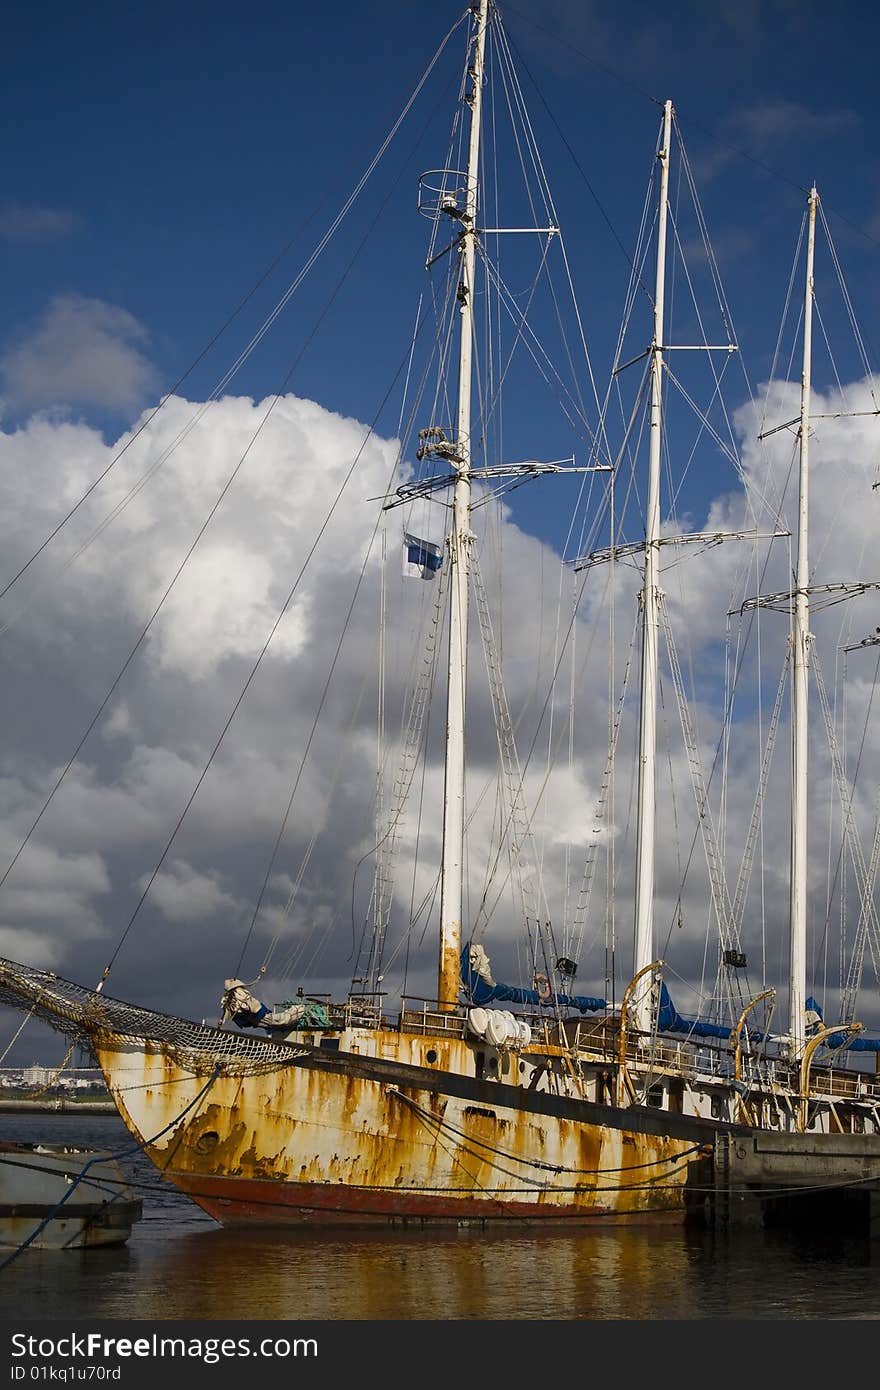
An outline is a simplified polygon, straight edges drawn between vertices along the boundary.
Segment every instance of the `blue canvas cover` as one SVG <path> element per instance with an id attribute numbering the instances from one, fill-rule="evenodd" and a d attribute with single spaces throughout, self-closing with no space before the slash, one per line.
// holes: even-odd
<path id="1" fill-rule="evenodd" d="M 513 1002 L 543 1007 L 558 1004 L 563 1007 L 573 1007 L 583 1013 L 601 1010 L 607 1006 L 604 999 L 588 996 L 572 996 L 567 994 L 551 992 L 548 997 L 541 997 L 535 989 L 525 989 L 501 983 L 489 983 L 470 965 L 470 944 L 462 949 L 460 960 L 461 978 L 471 1003 L 480 1007 L 491 1002 Z"/>
<path id="2" fill-rule="evenodd" d="M 730 1027 L 698 1019 L 686 1019 L 678 1013 L 672 1001 L 665 983 L 661 983 L 660 999 L 657 1024 L 658 1031 L 684 1033 L 692 1036 L 723 1039 L 729 1042 L 731 1031 Z M 753 1035 L 754 1040 L 759 1040 L 761 1035 Z"/>
<path id="3" fill-rule="evenodd" d="M 848 1035 L 844 1032 L 837 1034 L 831 1034 L 822 1045 L 831 1049 L 845 1047 L 854 1052 L 880 1053 L 880 1039 L 874 1039 L 855 1036 L 848 1040 Z M 823 1013 L 817 1001 L 811 995 L 806 1002 L 806 1009 L 815 1011 L 820 1021 L 823 1022 Z"/>

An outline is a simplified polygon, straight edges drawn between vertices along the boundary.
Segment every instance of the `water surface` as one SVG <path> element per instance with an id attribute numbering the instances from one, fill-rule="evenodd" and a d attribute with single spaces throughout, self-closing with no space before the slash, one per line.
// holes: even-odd
<path id="1" fill-rule="evenodd" d="M 0 1319 L 192 1319 L 349 1320 L 676 1319 L 871 1319 L 880 1317 L 880 1244 L 832 1233 L 808 1235 L 770 1230 L 719 1235 L 707 1229 L 618 1227 L 578 1232 L 483 1232 L 473 1228 L 437 1231 L 225 1230 L 164 1180 L 142 1154 L 121 1160 L 143 1202 L 144 1214 L 124 1248 L 102 1250 L 26 1251 L 0 1269 Z M 0 1138 L 69 1143 L 121 1153 L 134 1145 L 118 1116 L 0 1115 Z"/>

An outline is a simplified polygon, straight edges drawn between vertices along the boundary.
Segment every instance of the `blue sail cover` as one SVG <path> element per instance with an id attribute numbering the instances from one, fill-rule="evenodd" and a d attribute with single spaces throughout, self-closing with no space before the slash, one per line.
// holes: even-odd
<path id="1" fill-rule="evenodd" d="M 665 984 L 661 984 L 660 1005 L 658 1013 L 658 1031 L 686 1033 L 697 1037 L 713 1037 L 730 1040 L 731 1028 L 697 1019 L 693 1020 L 686 1019 L 679 1015 L 672 1002 Z M 877 1054 L 880 1050 L 880 1039 L 869 1039 L 856 1036 L 847 1045 L 847 1033 L 830 1034 L 823 1045 L 831 1049 L 846 1046 L 851 1050 Z M 822 1012 L 816 1000 L 811 996 L 806 1001 L 806 1010 L 813 1010 L 822 1022 Z M 761 1032 L 751 1032 L 747 1035 L 753 1043 L 765 1040 Z"/>
<path id="2" fill-rule="evenodd" d="M 679 1015 L 672 1002 L 665 983 L 661 983 L 660 1000 L 657 1023 L 658 1031 L 684 1033 L 692 1036 L 718 1038 L 729 1042 L 731 1031 L 730 1027 L 698 1019 L 687 1019 Z M 754 1041 L 760 1041 L 763 1035 L 759 1033 L 750 1033 L 750 1038 Z"/>
<path id="3" fill-rule="evenodd" d="M 525 989 L 501 983 L 488 983 L 470 963 L 470 946 L 466 945 L 462 950 L 460 960 L 461 978 L 470 999 L 474 1005 L 481 1006 L 494 1001 L 513 1002 L 543 1007 L 559 1004 L 564 1007 L 574 1007 L 583 1013 L 604 1009 L 607 1003 L 604 999 L 587 996 L 575 996 L 559 993 L 541 997 L 535 989 Z"/>
<path id="4" fill-rule="evenodd" d="M 831 1034 L 822 1045 L 831 1049 L 846 1046 L 850 1051 L 857 1052 L 880 1053 L 880 1039 L 873 1039 L 856 1036 L 852 1037 L 847 1041 L 848 1035 L 844 1032 L 837 1034 Z M 820 1023 L 823 1022 L 823 1013 L 816 1000 L 811 996 L 806 1001 L 806 1009 L 815 1011 L 818 1016 Z"/>

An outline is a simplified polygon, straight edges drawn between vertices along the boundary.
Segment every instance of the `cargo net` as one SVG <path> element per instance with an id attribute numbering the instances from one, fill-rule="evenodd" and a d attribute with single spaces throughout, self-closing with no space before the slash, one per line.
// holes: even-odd
<path id="1" fill-rule="evenodd" d="M 38 970 L 0 957 L 0 1005 L 22 1010 L 89 1048 L 99 1038 L 104 1041 L 111 1037 L 149 1045 L 164 1052 L 195 1075 L 209 1074 L 219 1068 L 223 1075 L 241 1075 L 273 1071 L 311 1055 L 312 1047 L 252 1037 L 135 1006 L 66 980 L 51 972 Z"/>

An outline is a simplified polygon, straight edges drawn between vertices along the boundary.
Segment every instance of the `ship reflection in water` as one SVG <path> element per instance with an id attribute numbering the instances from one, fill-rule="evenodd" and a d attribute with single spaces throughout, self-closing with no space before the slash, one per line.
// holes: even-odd
<path id="1" fill-rule="evenodd" d="M 355 1320 L 653 1319 L 782 1318 L 815 1319 L 872 1317 L 880 1306 L 880 1244 L 828 1234 L 821 1236 L 770 1231 L 738 1232 L 728 1238 L 707 1230 L 628 1228 L 542 1233 L 463 1230 L 317 1231 L 225 1230 L 172 1188 L 157 1185 L 155 1169 L 139 1156 L 122 1165 L 141 1187 L 144 1215 L 125 1248 L 88 1251 L 26 1251 L 0 1272 L 0 1318 Z M 4 1139 L 74 1141 L 125 1150 L 131 1140 L 115 1118 L 76 1122 L 76 1137 L 68 1117 L 3 1118 Z"/>

